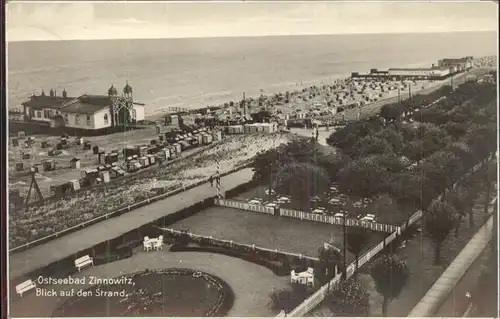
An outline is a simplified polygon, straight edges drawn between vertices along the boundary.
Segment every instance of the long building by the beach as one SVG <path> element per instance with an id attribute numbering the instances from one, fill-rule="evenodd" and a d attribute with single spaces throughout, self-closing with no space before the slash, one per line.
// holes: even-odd
<path id="1" fill-rule="evenodd" d="M 369 74 L 361 74 L 357 72 L 352 72 L 351 77 L 356 78 L 384 78 L 405 79 L 443 79 L 457 73 L 469 70 L 473 65 L 473 57 L 465 57 L 458 59 L 443 59 L 439 60 L 437 65 L 433 65 L 428 68 L 390 68 L 386 71 L 375 69 L 371 69 Z"/>

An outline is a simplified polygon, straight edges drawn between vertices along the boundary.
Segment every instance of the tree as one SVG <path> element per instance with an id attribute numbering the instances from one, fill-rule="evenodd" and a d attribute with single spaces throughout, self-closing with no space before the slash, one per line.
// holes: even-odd
<path id="1" fill-rule="evenodd" d="M 369 242 L 369 234 L 365 229 L 361 228 L 357 228 L 351 227 L 347 232 L 346 236 L 347 240 L 347 247 L 350 252 L 355 255 L 355 270 L 354 274 L 357 275 L 356 270 L 357 272 L 358 266 L 359 256 L 363 250 Z"/>
<path id="2" fill-rule="evenodd" d="M 400 103 L 395 103 L 391 104 L 387 104 L 383 106 L 380 110 L 380 116 L 385 120 L 388 122 L 392 122 L 399 121 L 404 112 L 403 107 Z"/>
<path id="3" fill-rule="evenodd" d="M 466 216 L 469 210 L 469 218 L 471 218 L 473 203 L 473 199 L 470 198 L 469 191 L 462 186 L 458 186 L 453 190 L 449 192 L 445 195 L 445 200 L 453 206 L 457 212 L 457 217 L 455 229 L 455 237 L 458 237 L 458 231 L 460 227 L 462 219 Z"/>
<path id="4" fill-rule="evenodd" d="M 326 246 L 318 248 L 318 256 L 319 262 L 315 266 L 314 274 L 317 281 L 322 285 L 326 284 L 335 277 L 336 273 L 335 269 L 337 266 L 339 270 L 344 268 L 343 261 L 343 254 L 339 249 L 324 245 Z"/>
<path id="5" fill-rule="evenodd" d="M 283 310 L 287 313 L 291 311 L 299 305 L 308 297 L 310 293 L 305 285 L 297 284 L 292 284 L 292 288 L 284 289 L 273 291 L 270 295 L 270 300 L 269 307 L 274 311 L 278 312 Z"/>
<path id="6" fill-rule="evenodd" d="M 455 227 L 457 218 L 458 218 L 456 210 L 452 205 L 445 201 L 436 199 L 431 204 L 428 209 L 424 211 L 425 228 L 435 245 L 435 254 L 434 263 L 439 265 L 440 257 L 441 245 L 448 235 Z"/>
<path id="7" fill-rule="evenodd" d="M 383 316 L 387 316 L 387 311 L 388 303 L 393 299 L 398 297 L 407 281 L 409 277 L 409 270 L 406 262 L 402 260 L 396 255 L 383 255 L 375 260 L 370 270 L 371 277 L 374 279 L 377 291 L 383 296 L 382 313 Z"/>
<path id="8" fill-rule="evenodd" d="M 323 196 L 328 191 L 330 183 L 326 170 L 309 163 L 288 163 L 278 171 L 274 184 L 274 189 L 281 194 L 286 194 L 295 199 L 303 200 L 307 200 L 312 197 L 317 196 Z"/>
<path id="9" fill-rule="evenodd" d="M 435 196 L 435 192 L 428 193 L 428 189 L 422 187 L 423 176 L 415 171 L 407 171 L 396 175 L 391 179 L 389 193 L 392 198 L 400 205 L 404 207 L 413 208 L 413 207 L 421 209 L 423 205 L 422 204 L 424 199 L 429 198 L 433 199 Z"/>
<path id="10" fill-rule="evenodd" d="M 343 153 L 348 154 L 354 145 L 359 139 L 377 132 L 382 128 L 382 123 L 375 119 L 370 119 L 368 120 L 362 120 L 348 123 L 345 127 L 332 133 L 326 140 L 328 145 L 335 147 L 342 151 Z"/>
<path id="11" fill-rule="evenodd" d="M 342 193 L 362 198 L 371 197 L 384 192 L 388 187 L 389 175 L 387 169 L 378 163 L 376 157 L 369 157 L 356 160 L 349 163 L 340 171 L 338 175 L 339 189 Z"/>
<path id="12" fill-rule="evenodd" d="M 333 312 L 334 316 L 345 317 L 349 316 L 358 317 L 365 317 L 369 316 L 369 295 L 365 287 L 354 278 L 349 278 L 351 279 L 341 281 L 333 287 L 333 288 L 327 295 L 325 301 L 328 308 Z"/>
<path id="13" fill-rule="evenodd" d="M 379 137 L 371 136 L 366 136 L 366 137 L 359 139 L 354 146 L 350 155 L 353 157 L 359 157 L 366 156 L 374 154 L 379 154 L 392 153 L 393 150 L 387 141 Z"/>
<path id="14" fill-rule="evenodd" d="M 490 200 L 492 183 L 496 181 L 498 176 L 498 166 L 497 161 L 493 162 L 494 161 L 488 161 L 485 168 L 484 178 L 485 188 L 484 214 L 486 215 L 488 212 Z"/>
<path id="15" fill-rule="evenodd" d="M 395 125 L 391 125 L 386 127 L 382 130 L 374 135 L 375 137 L 380 138 L 387 142 L 394 152 L 398 153 L 402 148 L 404 139 L 401 132 L 398 131 L 396 126 Z"/>

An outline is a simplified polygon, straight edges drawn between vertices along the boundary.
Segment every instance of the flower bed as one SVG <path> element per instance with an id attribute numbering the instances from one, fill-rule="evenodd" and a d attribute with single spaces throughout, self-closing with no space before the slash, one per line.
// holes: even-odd
<path id="1" fill-rule="evenodd" d="M 122 276 L 129 279 L 125 284 L 103 285 L 97 285 L 87 289 L 93 295 L 85 297 L 74 297 L 65 302 L 52 316 L 56 317 L 72 317 L 76 316 L 83 317 L 134 316 L 188 317 L 215 316 L 225 316 L 232 306 L 234 301 L 234 294 L 228 284 L 218 277 L 199 271 L 188 269 L 171 268 L 167 269 L 150 271 L 148 270 L 138 273 Z M 116 292 L 124 291 L 123 296 L 97 296 L 98 290 Z M 128 284 L 131 279 L 132 284 Z"/>

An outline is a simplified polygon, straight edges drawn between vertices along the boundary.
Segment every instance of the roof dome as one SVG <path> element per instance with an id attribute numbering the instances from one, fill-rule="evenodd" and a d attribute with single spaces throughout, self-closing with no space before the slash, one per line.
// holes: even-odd
<path id="1" fill-rule="evenodd" d="M 108 95 L 113 96 L 118 94 L 116 93 L 118 93 L 116 89 L 113 85 L 109 88 L 108 93 Z"/>
<path id="2" fill-rule="evenodd" d="M 132 87 L 128 84 L 128 80 L 126 84 L 126 85 L 123 90 L 124 93 L 132 93 L 133 91 Z"/>

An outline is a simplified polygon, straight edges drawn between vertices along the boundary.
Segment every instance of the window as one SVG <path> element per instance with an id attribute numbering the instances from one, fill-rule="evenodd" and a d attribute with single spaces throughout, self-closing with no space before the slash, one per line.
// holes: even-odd
<path id="1" fill-rule="evenodd" d="M 91 118 L 88 114 L 86 118 L 87 126 L 91 126 Z"/>
<path id="2" fill-rule="evenodd" d="M 75 124 L 78 125 L 79 125 L 79 116 L 77 113 L 75 116 Z"/>
<path id="3" fill-rule="evenodd" d="M 64 114 L 64 120 L 66 124 L 69 124 L 69 121 L 68 114 Z"/>
<path id="4" fill-rule="evenodd" d="M 38 118 L 42 118 L 42 112 L 40 111 L 36 111 L 36 117 Z"/>
<path id="5" fill-rule="evenodd" d="M 46 118 L 50 118 L 50 110 L 48 110 L 44 109 L 43 112 L 43 117 Z"/>
<path id="6" fill-rule="evenodd" d="M 107 125 L 108 123 L 108 116 L 106 113 L 104 116 L 104 124 Z"/>

